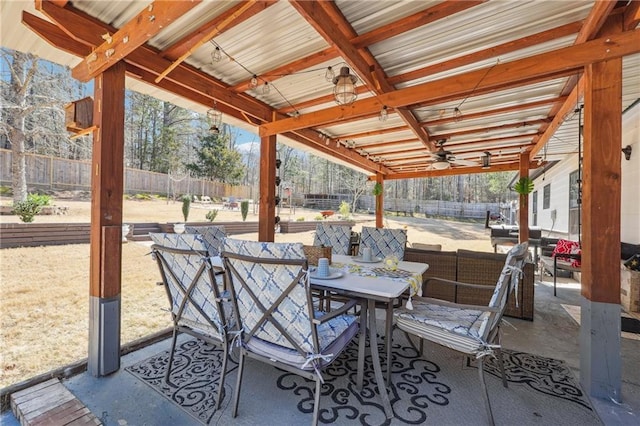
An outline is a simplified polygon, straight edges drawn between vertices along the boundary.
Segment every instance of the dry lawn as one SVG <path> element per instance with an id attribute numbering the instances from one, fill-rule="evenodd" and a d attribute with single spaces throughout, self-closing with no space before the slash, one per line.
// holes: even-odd
<path id="1" fill-rule="evenodd" d="M 89 292 L 88 285 L 89 263 L 89 245 L 75 245 L 6 249 L 0 251 L 0 388 L 87 357 Z M 125 343 L 170 326 L 170 314 L 166 311 L 168 301 L 163 287 L 156 284 L 160 279 L 156 265 L 149 255 L 149 245 L 131 242 L 123 245 L 122 298 L 122 320 L 121 343 Z M 491 252 L 488 234 L 482 225 L 443 221 L 431 219 L 400 217 L 386 220 L 385 227 L 407 227 L 409 243 L 418 242 L 442 244 L 445 251 L 463 248 Z M 181 204 L 157 201 L 124 201 L 124 222 L 175 222 L 181 219 Z M 66 216 L 38 216 L 35 223 L 54 222 L 89 222 L 90 201 L 57 200 L 55 204 L 68 206 L 70 210 Z M 276 234 L 276 241 L 312 243 L 313 232 L 291 234 Z M 279 213 L 284 220 L 304 217 L 312 221 L 318 212 L 300 209 L 290 215 L 288 208 Z M 226 211 L 217 206 L 220 211 L 216 221 L 242 220 L 239 211 Z M 205 206 L 193 206 L 189 220 L 202 221 L 207 210 Z M 357 223 L 355 230 L 360 230 L 362 226 L 375 226 L 373 216 L 361 215 L 356 217 Z M 0 222 L 18 222 L 16 216 L 0 216 Z M 247 234 L 234 237 L 257 240 L 257 234 Z M 250 212 L 248 220 L 257 220 L 257 216 Z"/>

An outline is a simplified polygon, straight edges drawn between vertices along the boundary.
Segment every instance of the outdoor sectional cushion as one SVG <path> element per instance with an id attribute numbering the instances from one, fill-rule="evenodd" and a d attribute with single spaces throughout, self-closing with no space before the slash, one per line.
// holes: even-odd
<path id="1" fill-rule="evenodd" d="M 318 325 L 318 339 L 322 354 L 327 356 L 327 359 L 320 359 L 322 365 L 326 365 L 332 362 L 335 358 L 335 354 L 340 354 L 345 346 L 348 345 L 357 333 L 359 328 L 359 324 L 356 317 L 351 315 L 344 314 L 336 317 L 324 323 Z M 247 346 L 251 351 L 272 359 L 276 359 L 301 369 L 306 369 L 310 370 L 314 368 L 313 363 L 307 362 L 308 358 L 302 355 L 296 350 L 269 342 L 259 338 L 253 337 L 247 342 Z M 315 316 L 320 316 L 323 314 L 317 312 Z"/>
<path id="2" fill-rule="evenodd" d="M 423 300 L 427 303 L 414 303 L 414 310 L 403 308 L 398 309 L 393 313 L 398 324 L 411 329 L 412 333 L 453 349 L 466 353 L 473 353 L 481 344 L 480 329 L 490 314 L 486 311 L 471 309 L 462 309 L 457 307 L 449 306 L 441 301 L 427 298 Z"/>

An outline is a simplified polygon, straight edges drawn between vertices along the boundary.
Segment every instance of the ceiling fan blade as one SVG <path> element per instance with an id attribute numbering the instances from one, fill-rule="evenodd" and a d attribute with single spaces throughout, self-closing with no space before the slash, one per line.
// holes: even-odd
<path id="1" fill-rule="evenodd" d="M 460 159 L 450 159 L 449 162 L 453 164 L 467 166 L 475 166 L 479 165 L 479 163 L 475 161 Z"/>

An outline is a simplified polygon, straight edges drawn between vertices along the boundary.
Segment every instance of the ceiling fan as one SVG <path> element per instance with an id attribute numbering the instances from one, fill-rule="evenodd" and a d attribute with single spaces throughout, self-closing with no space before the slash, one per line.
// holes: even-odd
<path id="1" fill-rule="evenodd" d="M 438 150 L 431 155 L 435 161 L 431 164 L 430 168 L 437 170 L 441 170 L 448 169 L 452 164 L 466 166 L 475 166 L 479 164 L 474 161 L 467 160 L 461 159 L 457 159 L 453 156 L 451 152 L 444 149 L 444 144 L 446 141 L 446 139 L 442 139 L 437 141 Z"/>

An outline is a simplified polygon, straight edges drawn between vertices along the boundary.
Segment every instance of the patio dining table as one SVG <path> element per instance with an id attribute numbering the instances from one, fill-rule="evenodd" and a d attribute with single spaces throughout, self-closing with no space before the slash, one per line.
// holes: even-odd
<path id="1" fill-rule="evenodd" d="M 331 279 L 319 278 L 313 274 L 309 275 L 312 288 L 331 292 L 353 298 L 362 300 L 361 313 L 368 323 L 370 345 L 375 377 L 382 400 L 385 413 L 388 418 L 393 418 L 393 413 L 385 384 L 389 384 L 391 372 L 392 323 L 394 302 L 405 293 L 410 286 L 416 288 L 422 285 L 422 275 L 428 268 L 428 264 L 404 261 L 398 262 L 396 270 L 385 269 L 383 261 L 363 263 L 358 257 L 343 255 L 332 255 Z M 386 380 L 383 379 L 380 358 L 377 348 L 377 324 L 375 312 L 376 303 L 382 303 L 386 309 L 386 345 L 387 365 Z M 362 389 L 364 359 L 358 359 L 357 388 Z"/>

